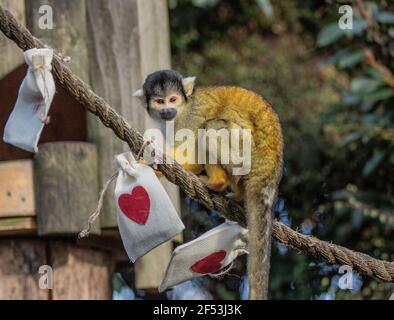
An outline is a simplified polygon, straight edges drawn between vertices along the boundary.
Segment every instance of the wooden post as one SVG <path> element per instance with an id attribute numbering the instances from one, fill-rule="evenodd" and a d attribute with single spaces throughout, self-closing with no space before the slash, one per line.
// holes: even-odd
<path id="1" fill-rule="evenodd" d="M 88 169 L 89 165 L 95 166 L 96 158 L 92 146 L 78 146 L 53 144 L 46 146 L 44 150 L 40 149 L 36 161 L 38 184 L 53 189 L 37 190 L 39 198 L 37 202 L 39 215 L 38 225 L 40 234 L 63 233 L 69 228 L 70 233 L 79 231 L 85 218 L 85 224 L 88 212 L 94 210 L 95 204 L 92 197 L 95 192 L 96 199 L 98 194 L 97 177 L 97 172 Z M 70 66 L 80 78 L 88 82 L 89 77 L 86 17 L 86 5 L 85 0 L 70 0 L 66 1 L 56 0 L 28 0 L 26 4 L 26 19 L 28 29 L 37 37 L 71 58 Z M 87 188 L 87 185 L 70 171 L 66 172 L 56 165 L 60 163 L 70 170 L 76 169 L 79 174 L 83 174 L 83 168 L 87 169 L 89 174 L 85 177 L 89 182 L 90 187 L 85 199 L 90 203 L 85 203 L 68 193 L 73 190 L 65 190 L 58 182 L 62 181 L 67 187 L 72 187 L 74 178 L 79 180 L 79 187 Z M 42 15 L 39 8 L 44 5 L 51 6 L 53 17 L 53 30 L 40 27 L 39 22 Z M 53 199 L 59 200 L 51 202 L 64 214 L 71 214 L 72 221 L 66 222 L 67 216 L 55 219 L 52 210 L 46 201 Z M 67 118 L 63 122 L 73 122 L 73 114 L 66 114 Z M 84 158 L 78 163 L 78 152 L 84 153 Z M 75 169 L 71 168 L 67 163 L 74 160 Z M 78 212 L 72 212 L 74 207 L 82 210 L 82 215 Z M 73 156 L 69 157 L 68 152 L 74 152 Z M 68 204 L 62 201 L 74 201 Z M 71 177 L 63 177 L 64 173 Z M 54 171 L 59 173 L 57 178 Z M 76 192 L 86 192 L 81 190 Z M 40 212 L 41 208 L 45 212 Z M 53 231 L 49 230 L 53 227 Z"/>
<path id="2" fill-rule="evenodd" d="M 10 41 L 1 33 L 0 36 L 1 59 L 0 68 L 0 80 L 11 72 L 19 66 L 23 64 L 23 57 L 19 49 L 14 42 Z M 0 5 L 11 12 L 21 24 L 25 24 L 25 0 L 0 0 Z"/>
<path id="3" fill-rule="evenodd" d="M 111 253 L 103 250 L 99 250 L 86 247 L 76 247 L 72 242 L 56 241 L 47 241 L 34 238 L 13 240 L 0 239 L 0 300 L 22 299 L 31 300 L 102 300 L 111 298 L 111 277 L 113 268 Z M 52 266 L 53 276 L 52 289 L 40 288 L 39 283 L 40 277 L 44 275 L 39 273 L 40 266 Z"/>
<path id="4" fill-rule="evenodd" d="M 97 92 L 111 104 L 120 113 L 124 115 L 128 108 L 132 109 L 131 100 L 132 86 L 138 82 L 134 75 L 139 72 L 139 56 L 133 59 L 138 47 L 138 31 L 133 26 L 136 16 L 136 5 L 134 1 L 111 0 L 87 0 L 87 17 L 89 38 L 90 58 L 89 63 L 92 89 Z M 114 173 L 113 156 L 127 150 L 123 142 L 118 139 L 92 115 L 88 115 L 88 136 L 90 141 L 96 144 L 98 152 L 100 180 L 102 185 Z M 117 226 L 115 212 L 113 188 L 106 194 L 101 219 L 102 226 L 108 228 Z M 133 119 L 139 124 L 144 123 L 144 117 L 142 112 Z"/>
<path id="5" fill-rule="evenodd" d="M 69 65 L 73 72 L 86 82 L 89 82 L 88 57 L 86 18 L 86 9 L 85 0 L 28 0 L 26 3 L 26 20 L 27 26 L 34 36 L 42 40 L 50 46 L 55 48 L 67 56 L 72 57 Z M 42 5 L 48 5 L 52 8 L 54 24 L 52 29 L 42 29 L 39 25 L 39 20 L 42 15 L 39 10 Z"/>
<path id="6" fill-rule="evenodd" d="M 20 239 L 16 240 L 0 239 L 0 300 L 25 299 L 34 300 L 41 299 L 45 300 L 49 299 L 49 290 L 40 290 L 38 283 L 40 274 L 38 273 L 40 266 L 47 264 L 46 249 L 46 244 L 44 240 Z"/>
<path id="7" fill-rule="evenodd" d="M 73 244 L 62 241 L 50 241 L 49 248 L 50 255 L 49 260 L 54 272 L 54 283 L 52 293 L 52 300 L 104 300 L 111 299 L 111 279 L 114 266 L 113 266 L 111 253 L 95 249 L 81 247 L 77 247 Z"/>
<path id="8" fill-rule="evenodd" d="M 140 41 L 139 46 L 141 61 L 140 83 L 133 90 L 139 89 L 144 80 L 148 74 L 157 70 L 171 68 L 171 63 L 169 33 L 169 27 L 168 6 L 166 0 L 152 0 L 148 1 L 144 0 L 137 0 L 138 10 L 138 23 L 139 37 Z M 140 259 L 136 263 L 136 286 L 139 288 L 157 288 L 161 282 L 172 252 L 172 243 L 166 242 Z M 178 187 L 163 179 L 161 180 L 164 185 L 179 213 L 180 213 L 180 200 Z M 136 107 L 131 109 L 133 113 L 138 112 L 144 112 L 146 119 L 146 128 L 160 128 L 160 124 L 154 120 L 146 116 L 146 111 L 137 104 L 141 103 L 134 98 L 133 103 Z"/>
<path id="9" fill-rule="evenodd" d="M 0 64 L 0 137 L 3 137 L 4 127 L 11 111 L 9 108 L 10 101 L 15 102 L 19 83 L 20 85 L 19 78 L 23 76 L 19 69 L 23 69 L 22 65 L 24 64 L 23 54 L 18 46 L 12 41 L 5 37 L 3 33 L 0 33 L 0 47 L 1 51 L 0 56 L 1 57 Z M 0 5 L 12 13 L 20 23 L 25 24 L 26 19 L 25 12 L 25 0 L 0 0 Z M 30 154 L 28 152 L 6 144 L 0 138 L 0 161 L 6 160 L 23 159 L 28 158 Z"/>
<path id="10" fill-rule="evenodd" d="M 97 158 L 96 149 L 93 144 L 81 142 L 55 142 L 40 144 L 40 151 L 36 156 L 34 161 L 35 165 L 36 198 L 38 217 L 38 235 L 50 235 L 59 234 L 63 235 L 72 234 L 78 234 L 81 230 L 85 228 L 89 217 L 97 205 L 98 193 L 98 183 L 96 178 L 97 168 Z M 95 223 L 95 227 L 92 231 L 99 232 Z"/>
<path id="11" fill-rule="evenodd" d="M 142 132 L 151 127 L 159 127 L 147 115 L 144 109 L 137 100 L 132 98 L 132 93 L 140 87 L 147 74 L 153 71 L 170 67 L 170 56 L 168 14 L 167 0 L 87 0 L 88 32 L 90 36 L 90 77 L 93 90 L 100 93 L 106 100 L 134 126 Z M 121 152 L 128 151 L 128 147 L 108 131 L 102 124 L 98 123 L 96 118 L 90 117 L 88 129 L 90 141 L 95 142 L 98 148 L 101 184 L 114 173 L 113 156 Z M 162 278 L 172 250 L 172 244 L 167 242 L 139 260 L 136 267 L 136 283 L 139 288 L 157 288 Z M 108 193 L 104 206 L 103 217 L 101 222 L 103 227 L 112 227 L 116 226 L 115 212 L 113 194 Z M 176 207 L 180 208 L 179 194 L 178 189 L 163 180 L 166 188 Z"/>

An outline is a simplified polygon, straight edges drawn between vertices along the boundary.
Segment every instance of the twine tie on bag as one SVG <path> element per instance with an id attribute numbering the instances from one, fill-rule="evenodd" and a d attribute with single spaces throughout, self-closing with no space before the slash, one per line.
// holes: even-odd
<path id="1" fill-rule="evenodd" d="M 117 171 L 108 179 L 104 185 L 102 190 L 101 190 L 99 199 L 98 204 L 95 210 L 90 216 L 88 220 L 88 224 L 87 228 L 81 231 L 78 236 L 79 239 L 89 236 L 90 232 L 91 229 L 94 223 L 99 216 L 101 212 L 105 195 L 111 183 L 118 175 L 119 171 Z"/>
<path id="2" fill-rule="evenodd" d="M 151 137 L 150 140 L 145 140 L 140 149 L 137 155 L 137 160 L 140 161 L 144 161 L 142 162 L 150 166 L 155 170 L 158 170 L 158 164 L 163 157 L 162 151 L 158 150 L 155 145 L 154 142 L 155 141 L 154 137 Z M 153 161 L 151 164 L 144 160 L 144 153 L 145 149 L 149 146 L 151 146 L 152 150 L 150 156 L 153 157 Z"/>
<path id="3" fill-rule="evenodd" d="M 44 87 L 43 97 L 45 106 L 47 105 L 47 103 L 49 96 L 49 92 L 48 87 L 46 81 L 45 73 L 45 69 L 48 69 L 50 72 L 52 68 L 51 65 L 47 66 L 45 64 L 45 60 L 44 56 L 40 55 L 33 55 L 32 58 L 32 63 L 33 67 L 31 71 L 33 72 L 37 72 L 41 77 L 43 81 Z M 38 116 L 40 120 L 43 124 L 48 125 L 50 122 L 50 116 L 45 116 L 44 112 Z M 40 110 L 41 104 L 36 108 Z"/>

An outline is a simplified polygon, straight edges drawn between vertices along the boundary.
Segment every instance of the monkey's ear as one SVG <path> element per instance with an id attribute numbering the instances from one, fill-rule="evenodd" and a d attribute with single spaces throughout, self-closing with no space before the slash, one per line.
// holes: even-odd
<path id="1" fill-rule="evenodd" d="M 184 78 L 182 82 L 183 84 L 184 90 L 187 97 L 191 96 L 193 92 L 195 83 L 196 77 L 186 77 L 188 78 Z"/>
<path id="2" fill-rule="evenodd" d="M 135 97 L 139 98 L 141 101 L 145 103 L 146 102 L 146 98 L 143 90 L 142 89 L 138 89 L 140 90 L 135 91 L 132 96 Z"/>

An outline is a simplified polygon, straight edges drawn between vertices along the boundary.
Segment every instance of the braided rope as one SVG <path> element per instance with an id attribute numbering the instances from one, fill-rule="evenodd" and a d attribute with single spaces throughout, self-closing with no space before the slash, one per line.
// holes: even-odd
<path id="1" fill-rule="evenodd" d="M 394 262 L 383 261 L 373 258 L 368 255 L 358 252 L 309 236 L 304 235 L 297 232 L 277 221 L 273 222 L 273 238 L 288 246 L 306 252 L 315 257 L 328 263 L 348 265 L 361 274 L 388 282 L 394 282 Z M 113 109 L 109 105 L 105 100 L 97 95 L 81 80 L 71 72 L 69 68 L 64 65 L 61 57 L 57 53 L 53 61 L 53 72 L 59 84 L 77 101 L 89 111 L 97 116 L 105 126 L 113 130 L 117 137 L 126 142 L 134 153 L 138 153 L 143 144 L 143 136 L 126 122 L 127 121 Z M 238 221 L 241 225 L 246 226 L 245 212 L 238 204 L 223 196 L 209 190 L 197 176 L 184 170 L 177 162 L 169 164 L 165 163 L 158 165 L 159 169 L 166 177 L 171 182 L 178 185 L 187 195 L 203 204 L 208 208 L 213 209 L 229 220 Z M 12 40 L 23 50 L 45 46 L 42 42 L 34 37 L 25 27 L 17 22 L 11 13 L 0 6 L 0 28 L 5 35 Z"/>

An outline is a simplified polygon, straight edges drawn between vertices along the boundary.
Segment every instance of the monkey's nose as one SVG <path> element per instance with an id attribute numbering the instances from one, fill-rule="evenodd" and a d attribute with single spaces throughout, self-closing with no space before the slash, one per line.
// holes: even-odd
<path id="1" fill-rule="evenodd" d="M 174 119 L 177 113 L 177 110 L 174 108 L 168 108 L 160 110 L 160 115 L 162 119 L 166 120 L 170 120 Z"/>

